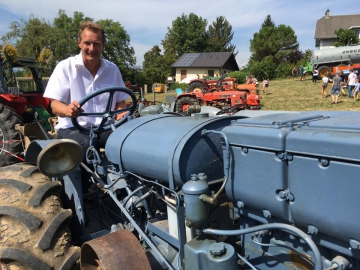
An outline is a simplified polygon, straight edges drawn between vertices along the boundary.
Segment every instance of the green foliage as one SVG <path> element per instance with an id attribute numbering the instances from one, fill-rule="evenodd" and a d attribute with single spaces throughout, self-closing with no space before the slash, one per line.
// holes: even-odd
<path id="1" fill-rule="evenodd" d="M 170 65 L 167 65 L 164 55 L 161 54 L 161 49 L 156 44 L 152 49 L 144 54 L 144 60 L 143 64 L 144 72 L 144 76 L 146 79 L 147 83 L 151 84 L 155 82 L 159 82 L 164 83 L 166 80 L 168 76 L 170 76 L 171 72 Z"/>
<path id="2" fill-rule="evenodd" d="M 359 43 L 359 39 L 356 35 L 354 31 L 350 29 L 344 29 L 340 28 L 340 29 L 334 31 L 334 32 L 337 37 L 337 41 L 332 44 L 337 47 L 345 46 L 353 44 L 357 44 Z"/>
<path id="3" fill-rule="evenodd" d="M 109 19 L 97 21 L 98 24 L 102 25 L 106 34 L 106 40 L 105 47 L 102 54 L 104 58 L 116 64 L 119 68 L 123 76 L 124 80 L 130 80 L 130 70 L 134 68 L 136 62 L 134 49 L 130 45 L 130 37 L 125 30 L 119 23 Z"/>
<path id="4" fill-rule="evenodd" d="M 54 17 L 53 28 L 53 34 L 50 41 L 50 46 L 57 60 L 62 60 L 67 58 L 73 55 L 79 54 L 80 50 L 78 46 L 78 31 L 79 25 L 81 21 L 93 21 L 93 19 L 89 17 L 85 17 L 82 12 L 74 12 L 72 17 L 67 16 L 66 12 L 60 9 L 58 13 L 58 17 Z"/>
<path id="5" fill-rule="evenodd" d="M 222 16 L 218 17 L 217 17 L 215 21 L 208 27 L 208 34 L 209 38 L 208 43 L 208 51 L 211 52 L 232 52 L 236 56 L 238 52 L 237 50 L 235 53 L 236 47 L 236 46 L 231 44 L 231 42 L 233 38 L 234 32 L 232 31 L 232 27 L 228 21 Z"/>
<path id="6" fill-rule="evenodd" d="M 10 26 L 10 31 L 2 37 L 2 39 L 10 42 L 13 41 L 16 43 L 16 48 L 19 54 L 20 55 L 34 58 L 38 58 L 40 53 L 43 48 L 48 46 L 50 37 L 52 33 L 52 28 L 49 22 L 36 18 L 31 14 L 28 21 L 22 20 L 19 22 L 13 21 Z"/>
<path id="7" fill-rule="evenodd" d="M 261 26 L 261 28 L 270 27 L 275 27 L 275 24 L 271 18 L 271 16 L 272 15 L 268 14 L 265 19 Z"/>
<path id="8" fill-rule="evenodd" d="M 165 36 L 165 38 L 162 42 L 163 49 L 171 54 L 176 56 L 176 58 L 181 56 L 184 53 L 204 52 L 207 48 L 207 44 L 208 36 L 206 30 L 207 20 L 200 17 L 193 13 L 191 13 L 188 15 L 182 14 L 181 16 L 176 18 L 172 23 L 172 28 L 168 27 L 168 31 Z"/>
<path id="9" fill-rule="evenodd" d="M 189 84 L 176 82 L 171 84 L 170 83 L 169 90 L 176 90 L 177 88 L 181 88 L 185 93 L 186 89 L 187 91 L 188 85 Z"/>
<path id="10" fill-rule="evenodd" d="M 44 50 L 50 50 L 52 53 L 52 61 L 55 63 L 71 56 L 79 53 L 78 41 L 78 29 L 80 21 L 93 21 L 93 19 L 85 16 L 80 12 L 74 12 L 73 17 L 67 16 L 64 10 L 59 10 L 58 15 L 54 20 L 52 24 L 42 19 L 42 20 L 31 15 L 28 21 L 24 20 L 12 22 L 10 26 L 10 31 L 1 38 L 3 41 L 7 40 L 16 42 L 16 47 L 19 53 L 19 55 L 39 59 L 40 53 Z M 105 48 L 103 52 L 103 56 L 116 64 L 121 71 L 125 80 L 132 80 L 139 77 L 141 70 L 135 67 L 136 62 L 134 49 L 130 45 L 130 37 L 120 23 L 105 18 L 96 22 L 103 26 L 106 34 L 106 41 Z M 41 66 L 45 63 L 41 61 Z M 47 71 L 50 75 L 51 70 Z"/>
<path id="11" fill-rule="evenodd" d="M 249 64 L 249 70 L 251 74 L 255 76 L 258 80 L 262 80 L 266 77 L 270 79 L 271 79 L 275 78 L 276 64 L 275 64 L 272 56 L 267 56 L 263 60 L 259 62 L 255 61 L 251 61 Z"/>
<path id="12" fill-rule="evenodd" d="M 235 71 L 237 72 L 232 72 L 228 73 L 228 75 L 227 76 L 231 78 L 236 78 L 236 82 L 239 84 L 242 84 L 246 82 L 246 72 L 242 71 Z"/>
<path id="13" fill-rule="evenodd" d="M 295 63 L 301 59 L 302 55 L 298 49 L 299 45 L 297 41 L 297 37 L 293 29 L 289 26 L 283 25 L 277 26 L 265 26 L 260 29 L 259 32 L 255 33 L 253 37 L 250 41 L 251 60 L 258 62 L 261 62 L 266 56 L 271 56 L 275 64 L 279 64 L 284 62 L 288 62 Z"/>

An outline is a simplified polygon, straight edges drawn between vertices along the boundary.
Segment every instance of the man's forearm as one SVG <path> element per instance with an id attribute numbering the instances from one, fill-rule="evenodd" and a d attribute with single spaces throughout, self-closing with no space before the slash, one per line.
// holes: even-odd
<path id="1" fill-rule="evenodd" d="M 58 116 L 63 117 L 75 117 L 79 116 L 80 112 L 81 112 L 84 110 L 80 109 L 80 107 L 79 103 L 76 101 L 74 101 L 68 105 L 58 100 L 52 100 L 51 103 L 51 108 L 53 113 Z"/>

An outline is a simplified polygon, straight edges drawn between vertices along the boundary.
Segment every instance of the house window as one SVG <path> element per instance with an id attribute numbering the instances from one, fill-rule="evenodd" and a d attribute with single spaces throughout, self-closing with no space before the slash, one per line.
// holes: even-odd
<path id="1" fill-rule="evenodd" d="M 187 70 L 181 70 L 181 79 L 179 80 L 182 80 L 186 78 L 187 76 Z"/>
<path id="2" fill-rule="evenodd" d="M 214 70 L 208 70 L 208 74 L 210 77 L 214 77 Z"/>

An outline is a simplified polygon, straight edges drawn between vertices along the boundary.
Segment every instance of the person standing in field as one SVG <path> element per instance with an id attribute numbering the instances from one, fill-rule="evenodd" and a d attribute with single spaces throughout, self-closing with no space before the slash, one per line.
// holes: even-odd
<path id="1" fill-rule="evenodd" d="M 318 77 L 319 74 L 317 69 L 313 69 L 312 83 L 313 82 L 315 82 L 316 84 Z"/>
<path id="2" fill-rule="evenodd" d="M 297 76 L 297 70 L 296 66 L 292 69 L 292 73 L 293 81 L 295 81 L 295 79 Z"/>
<path id="3" fill-rule="evenodd" d="M 263 90 L 263 92 L 266 96 L 267 94 L 267 92 L 269 84 L 269 80 L 266 76 L 263 80 L 262 84 Z"/>
<path id="4" fill-rule="evenodd" d="M 358 96 L 358 92 L 360 91 L 360 83 L 358 78 L 356 78 L 355 89 L 354 87 L 353 93 L 354 101 L 356 101 Z"/>
<path id="5" fill-rule="evenodd" d="M 325 74 L 323 78 L 322 77 L 321 93 L 321 97 L 324 98 L 324 97 L 326 98 L 327 97 L 327 93 L 325 91 L 328 85 L 329 79 L 326 74 Z"/>
<path id="6" fill-rule="evenodd" d="M 304 69 L 302 65 L 300 67 L 300 81 L 303 81 Z"/>
<path id="7" fill-rule="evenodd" d="M 332 101 L 331 103 L 333 104 L 337 104 L 338 103 L 338 99 L 340 87 L 341 80 L 340 73 L 338 70 L 336 73 L 336 76 L 333 78 L 332 87 L 331 93 Z"/>
<path id="8" fill-rule="evenodd" d="M 347 85 L 348 83 L 348 88 L 349 98 L 353 96 L 352 90 L 353 90 L 355 86 L 356 80 L 357 77 L 355 73 L 353 73 L 353 69 L 351 67 L 350 70 L 350 74 L 348 76 Z"/>

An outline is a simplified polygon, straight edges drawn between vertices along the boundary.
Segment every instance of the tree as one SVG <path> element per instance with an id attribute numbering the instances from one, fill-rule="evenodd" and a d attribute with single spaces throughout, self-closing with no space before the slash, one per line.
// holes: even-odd
<path id="1" fill-rule="evenodd" d="M 148 83 L 160 82 L 163 83 L 170 74 L 171 76 L 171 69 L 168 67 L 171 65 L 167 65 L 163 55 L 161 54 L 161 50 L 158 45 L 154 45 L 153 48 L 144 54 L 143 70 L 145 78 Z"/>
<path id="2" fill-rule="evenodd" d="M 275 64 L 292 61 L 295 62 L 299 60 L 298 57 L 299 55 L 298 50 L 299 44 L 297 41 L 297 37 L 293 29 L 289 26 L 283 25 L 272 27 L 266 27 L 262 28 L 259 32 L 255 33 L 252 40 L 250 40 L 250 51 L 252 52 L 251 59 L 253 61 L 261 62 L 266 56 L 272 56 Z"/>
<path id="3" fill-rule="evenodd" d="M 162 40 L 162 45 L 165 51 L 164 54 L 173 55 L 175 56 L 175 59 L 179 57 L 184 53 L 189 53 L 202 52 L 206 51 L 208 43 L 208 38 L 206 30 L 207 20 L 197 16 L 193 13 L 190 13 L 189 16 L 183 14 L 175 19 L 172 23 L 172 28 L 168 27 L 168 31 L 165 36 L 165 40 Z"/>
<path id="4" fill-rule="evenodd" d="M 359 43 L 359 40 L 354 31 L 350 29 L 344 29 L 340 28 L 340 29 L 334 31 L 334 32 L 337 37 L 337 41 L 332 44 L 337 47 L 338 47 L 350 45 Z"/>
<path id="5" fill-rule="evenodd" d="M 85 17 L 83 13 L 75 11 L 72 18 L 66 15 L 65 11 L 60 9 L 58 13 L 58 17 L 54 18 L 53 29 L 53 36 L 51 34 L 50 47 L 54 54 L 57 60 L 62 60 L 79 53 L 79 49 L 77 41 L 78 39 L 78 31 L 79 25 L 81 21 L 93 21 L 93 19 L 89 17 Z"/>
<path id="6" fill-rule="evenodd" d="M 49 43 L 50 36 L 52 33 L 52 28 L 49 22 L 36 18 L 31 14 L 28 21 L 22 20 L 19 22 L 14 21 L 10 25 L 11 31 L 4 35 L 3 34 L 2 40 L 6 40 L 10 42 L 15 41 L 17 50 L 20 55 L 34 58 L 38 58 L 42 49 L 50 44 Z"/>
<path id="7" fill-rule="evenodd" d="M 232 31 L 232 27 L 226 19 L 222 16 L 218 17 L 217 17 L 215 21 L 208 27 L 208 51 L 213 52 L 231 52 L 236 56 L 238 52 L 236 51 L 235 53 L 236 47 L 236 46 L 231 44 L 231 42 L 233 38 L 234 32 Z"/>
<path id="8" fill-rule="evenodd" d="M 272 21 L 271 17 L 272 16 L 268 14 L 265 19 L 261 26 L 261 29 L 267 27 L 275 27 L 275 23 Z"/>
<path id="9" fill-rule="evenodd" d="M 109 19 L 96 21 L 98 24 L 102 25 L 106 34 L 106 42 L 104 50 L 102 54 L 104 58 L 105 58 L 114 63 L 118 66 L 122 73 L 124 80 L 129 80 L 130 74 L 129 70 L 134 68 L 136 63 L 135 54 L 134 48 L 130 46 L 130 37 L 120 23 Z"/>

